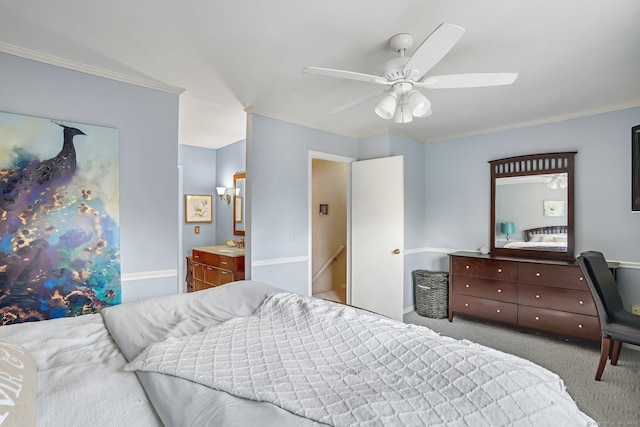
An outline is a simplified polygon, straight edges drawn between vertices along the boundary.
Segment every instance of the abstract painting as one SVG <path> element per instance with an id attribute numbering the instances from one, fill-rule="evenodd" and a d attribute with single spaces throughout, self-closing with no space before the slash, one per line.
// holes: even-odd
<path id="1" fill-rule="evenodd" d="M 0 324 L 9 324 L 94 313 L 107 306 L 121 303 L 119 197 L 119 138 L 117 129 L 0 112 Z"/>

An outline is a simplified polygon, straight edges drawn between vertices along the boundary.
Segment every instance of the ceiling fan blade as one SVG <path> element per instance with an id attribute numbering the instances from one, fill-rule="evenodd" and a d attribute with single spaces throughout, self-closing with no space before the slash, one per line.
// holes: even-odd
<path id="1" fill-rule="evenodd" d="M 443 23 L 426 38 L 411 57 L 404 68 L 405 75 L 409 70 L 415 70 L 414 75 L 406 76 L 418 81 L 447 54 L 459 40 L 465 32 L 464 28 L 451 24 Z"/>
<path id="2" fill-rule="evenodd" d="M 429 77 L 422 82 L 415 83 L 414 86 L 422 87 L 430 89 L 465 88 L 493 86 L 505 85 L 512 84 L 518 76 L 518 73 L 470 73 L 466 74 L 457 74 L 437 76 L 433 76 Z"/>
<path id="3" fill-rule="evenodd" d="M 306 67 L 302 69 L 302 72 L 333 77 L 354 80 L 374 83 L 379 84 L 389 85 L 391 84 L 388 80 L 383 77 L 371 75 L 348 71 L 331 69 L 326 68 L 312 67 Z"/>
<path id="4" fill-rule="evenodd" d="M 382 95 L 383 94 L 388 92 L 388 90 L 381 90 L 364 96 L 356 99 L 350 102 L 340 106 L 334 109 L 328 113 L 333 114 L 339 113 L 346 110 L 362 104 L 366 102 Z"/>

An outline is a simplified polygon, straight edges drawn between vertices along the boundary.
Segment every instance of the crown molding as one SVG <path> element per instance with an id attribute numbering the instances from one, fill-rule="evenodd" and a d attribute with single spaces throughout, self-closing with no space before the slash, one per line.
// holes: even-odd
<path id="1" fill-rule="evenodd" d="M 179 95 L 184 92 L 184 88 L 169 85 L 154 80 L 137 77 L 73 61 L 28 49 L 0 41 L 0 52 L 5 53 L 40 62 L 92 75 L 143 87 Z"/>

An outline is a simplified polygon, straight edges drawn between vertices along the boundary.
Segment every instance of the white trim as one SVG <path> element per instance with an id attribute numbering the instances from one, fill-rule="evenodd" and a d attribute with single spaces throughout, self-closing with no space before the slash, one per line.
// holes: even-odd
<path id="1" fill-rule="evenodd" d="M 183 178 L 183 165 L 178 165 L 178 199 L 177 203 L 178 207 L 178 257 L 177 261 L 178 271 L 177 281 L 176 285 L 178 294 L 182 294 L 185 281 L 184 279 L 186 275 L 184 269 L 186 263 L 186 259 L 183 250 L 183 235 L 184 213 Z"/>
<path id="2" fill-rule="evenodd" d="M 619 261 L 612 260 L 608 260 L 609 262 L 618 263 L 620 263 L 619 264 L 618 268 L 633 269 L 639 269 L 640 271 L 640 264 L 639 262 Z"/>
<path id="3" fill-rule="evenodd" d="M 416 310 L 416 306 L 414 305 L 410 305 L 412 306 L 406 307 L 403 310 L 403 314 L 405 314 L 405 315 Z"/>
<path id="4" fill-rule="evenodd" d="M 424 247 L 422 248 L 406 249 L 401 252 L 405 255 L 421 253 L 441 253 L 448 254 L 454 252 L 460 251 L 475 252 L 480 252 L 477 250 L 458 249 L 442 248 L 434 248 Z"/>
<path id="5" fill-rule="evenodd" d="M 284 258 L 270 259 L 254 261 L 251 262 L 252 267 L 260 267 L 273 265 L 293 263 L 306 262 L 309 260 L 309 256 L 300 256 L 298 257 L 290 257 Z"/>
<path id="6" fill-rule="evenodd" d="M 179 95 L 186 90 L 183 88 L 173 86 L 157 81 L 140 77 L 136 77 L 125 74 L 69 60 L 52 55 L 39 52 L 10 44 L 4 42 L 0 42 L 0 51 L 9 54 L 40 62 L 92 75 L 139 86 Z"/>
<path id="7" fill-rule="evenodd" d="M 405 255 L 424 253 L 438 253 L 447 254 L 460 251 L 470 252 L 474 252 L 479 253 L 479 250 L 462 249 L 442 248 L 434 248 L 425 247 L 421 248 L 406 249 L 401 252 Z M 619 264 L 618 268 L 631 269 L 636 269 L 640 270 L 640 262 L 624 261 L 611 260 L 607 260 L 608 262 L 615 263 Z"/>
<path id="8" fill-rule="evenodd" d="M 160 270 L 144 272 L 131 273 L 123 274 L 121 277 L 121 282 L 125 282 L 141 280 L 156 279 L 156 278 L 177 277 L 177 269 L 171 269 L 167 270 Z"/>

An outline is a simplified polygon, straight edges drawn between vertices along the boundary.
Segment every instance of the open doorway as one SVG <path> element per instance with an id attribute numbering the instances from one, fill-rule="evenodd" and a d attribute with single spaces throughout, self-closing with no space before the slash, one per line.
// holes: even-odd
<path id="1" fill-rule="evenodd" d="M 349 234 L 348 220 L 349 214 L 348 191 L 349 159 L 335 161 L 311 157 L 311 166 L 310 219 L 311 223 L 311 292 L 313 296 L 345 304 L 348 302 L 348 238 Z"/>

